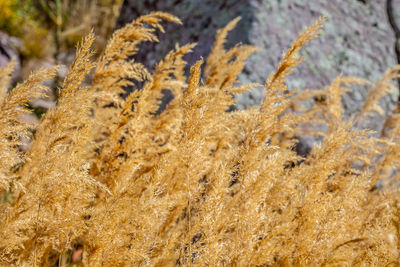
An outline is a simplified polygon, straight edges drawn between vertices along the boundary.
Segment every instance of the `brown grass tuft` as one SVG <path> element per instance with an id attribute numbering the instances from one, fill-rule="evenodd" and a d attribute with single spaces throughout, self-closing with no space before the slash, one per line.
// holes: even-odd
<path id="1" fill-rule="evenodd" d="M 19 150 L 20 138 L 28 136 L 29 128 L 19 117 L 28 111 L 22 107 L 34 97 L 39 97 L 46 87 L 39 84 L 55 75 L 56 68 L 38 72 L 8 93 L 5 88 L 9 81 L 12 65 L 0 72 L 1 100 L 0 141 L 0 187 L 4 189 L 0 223 L 0 263 L 6 266 L 55 266 L 80 264 L 86 266 L 226 266 L 275 266 L 366 265 L 370 266 L 395 265 L 399 260 L 399 196 L 395 186 L 378 190 L 376 186 L 385 170 L 400 159 L 398 142 L 397 111 L 387 125 L 388 135 L 372 139 L 369 130 L 356 130 L 354 118 L 345 119 L 340 99 L 349 84 L 370 84 L 362 79 L 340 75 L 322 90 L 309 90 L 298 93 L 284 85 L 289 73 L 302 62 L 297 53 L 304 45 L 320 33 L 325 18 L 321 18 L 299 35 L 265 84 L 265 97 L 261 106 L 230 112 L 226 112 L 235 102 L 234 95 L 259 85 L 255 84 L 237 86 L 237 77 L 242 71 L 246 58 L 257 49 L 246 45 L 238 45 L 229 50 L 224 49 L 226 37 L 240 19 L 234 20 L 218 32 L 214 47 L 205 61 L 201 60 L 191 67 L 189 77 L 185 76 L 185 56 L 195 44 L 178 45 L 151 71 L 131 59 L 142 42 L 157 41 L 155 30 L 164 31 L 160 21 L 181 22 L 167 13 L 156 12 L 139 18 L 114 33 L 103 54 L 96 62 L 92 61 L 94 35 L 90 33 L 77 48 L 76 58 L 62 86 L 58 103 L 42 117 L 26 153 Z M 320 123 L 325 125 L 324 131 L 311 131 L 307 134 L 319 135 L 324 139 L 315 145 L 309 154 L 302 157 L 295 152 L 296 136 L 302 135 L 305 123 Z M 390 80 L 399 76 L 397 66 L 372 88 L 362 113 L 381 112 L 377 99 L 389 93 Z M 315 102 L 309 110 L 296 108 L 306 99 Z M 160 110 L 161 100 L 167 91 L 174 97 Z M 120 97 L 130 85 L 133 90 L 125 97 Z M 85 79 L 94 68 L 93 79 Z M 77 262 L 82 251 L 82 260 Z"/>

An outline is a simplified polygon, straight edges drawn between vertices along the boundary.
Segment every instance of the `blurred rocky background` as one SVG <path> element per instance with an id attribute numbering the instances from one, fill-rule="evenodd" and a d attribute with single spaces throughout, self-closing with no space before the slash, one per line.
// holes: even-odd
<path id="1" fill-rule="evenodd" d="M 154 45 L 145 45 L 144 52 L 137 58 L 148 66 L 152 66 L 178 43 L 198 42 L 194 51 L 187 59 L 191 65 L 201 57 L 206 57 L 213 43 L 216 30 L 222 27 L 235 17 L 241 15 L 242 19 L 237 28 L 231 32 L 227 46 L 233 46 L 236 42 L 250 43 L 262 49 L 250 58 L 243 74 L 240 78 L 242 82 L 257 82 L 262 83 L 278 64 L 282 54 L 301 31 L 322 14 L 328 17 L 324 34 L 318 39 L 313 41 L 302 51 L 303 63 L 292 75 L 288 82 L 290 88 L 321 88 L 326 85 L 339 74 L 359 76 L 374 81 L 380 77 L 386 69 L 397 64 L 395 31 L 389 21 L 387 4 L 391 1 L 389 10 L 395 15 L 397 24 L 397 13 L 400 13 L 400 0 L 321 0 L 315 1 L 295 0 L 143 0 L 125 0 L 117 24 L 120 27 L 137 16 L 158 10 L 169 12 L 181 18 L 184 26 L 167 25 L 167 34 L 160 36 L 162 42 Z M 356 112 L 360 107 L 367 94 L 366 88 L 359 87 L 349 94 L 344 103 L 348 113 Z M 237 107 L 241 108 L 259 103 L 262 99 L 262 87 L 241 97 Z M 397 100 L 397 92 L 387 99 L 387 105 L 392 107 Z"/>
<path id="2" fill-rule="evenodd" d="M 287 82 L 289 88 L 308 89 L 318 89 L 328 85 L 338 74 L 357 76 L 375 82 L 382 76 L 386 69 L 391 68 L 400 62 L 400 0 L 251 0 L 128 0 L 124 0 L 117 24 L 118 28 L 142 14 L 146 14 L 152 11 L 164 11 L 169 12 L 181 18 L 184 26 L 174 25 L 167 25 L 165 34 L 160 36 L 161 43 L 143 45 L 141 54 L 134 58 L 151 68 L 169 51 L 174 48 L 176 43 L 183 44 L 194 42 L 198 43 L 193 53 L 186 57 L 190 66 L 202 57 L 206 58 L 213 44 L 216 31 L 238 16 L 243 17 L 235 30 L 231 31 L 226 47 L 231 47 L 239 42 L 252 44 L 262 49 L 250 57 L 240 79 L 241 83 L 257 82 L 263 84 L 268 76 L 278 65 L 283 53 L 298 35 L 303 30 L 320 16 L 324 15 L 328 17 L 323 34 L 300 51 L 304 59 L 301 65 L 292 73 Z M 399 89 L 381 99 L 380 104 L 384 111 L 384 115 L 374 114 L 365 118 L 358 123 L 357 127 L 375 130 L 378 136 L 382 130 L 383 124 L 397 103 L 399 96 Z M 369 90 L 369 86 L 355 86 L 342 98 L 346 116 L 356 115 L 362 107 Z M 263 98 L 263 88 L 256 88 L 239 97 L 236 108 L 243 109 L 249 106 L 259 104 Z M 317 141 L 315 137 L 301 136 L 298 148 L 299 153 L 305 155 Z"/>
<path id="3" fill-rule="evenodd" d="M 400 58 L 400 0 L 151 0 L 0 0 L 0 66 L 4 65 L 12 58 L 17 59 L 18 64 L 14 77 L 15 81 L 26 78 L 30 71 L 41 66 L 45 67 L 57 64 L 69 65 L 74 57 L 74 49 L 77 41 L 93 27 L 98 37 L 97 50 L 101 51 L 114 28 L 119 28 L 141 15 L 154 11 L 165 11 L 180 17 L 184 26 L 165 24 L 167 33 L 159 35 L 160 43 L 154 44 L 146 43 L 142 45 L 141 52 L 134 58 L 151 68 L 169 51 L 173 49 L 176 43 L 183 44 L 194 42 L 198 43 L 193 52 L 186 57 L 190 65 L 201 58 L 206 58 L 214 41 L 217 29 L 224 27 L 227 23 L 238 16 L 242 18 L 237 27 L 229 35 L 227 47 L 231 47 L 238 42 L 252 44 L 260 48 L 248 61 L 244 73 L 239 77 L 242 83 L 254 82 L 263 83 L 271 72 L 276 68 L 283 53 L 300 32 L 322 15 L 328 16 L 324 32 L 319 39 L 314 40 L 302 50 L 303 62 L 292 74 L 287 82 L 290 88 L 309 89 L 323 88 L 339 74 L 359 76 L 375 82 L 386 70 L 397 64 Z M 359 111 L 368 92 L 368 87 L 356 86 L 344 97 L 343 102 L 348 116 Z M 263 88 L 257 88 L 240 96 L 236 107 L 241 109 L 261 102 L 263 98 Z M 399 92 L 395 91 L 380 102 L 387 116 L 398 100 Z M 377 115 L 361 126 L 380 131 L 384 120 L 381 116 Z M 39 104 L 45 111 L 57 97 L 56 88 L 53 97 Z M 58 80 L 54 81 L 54 89 L 67 72 L 65 67 L 60 70 Z"/>

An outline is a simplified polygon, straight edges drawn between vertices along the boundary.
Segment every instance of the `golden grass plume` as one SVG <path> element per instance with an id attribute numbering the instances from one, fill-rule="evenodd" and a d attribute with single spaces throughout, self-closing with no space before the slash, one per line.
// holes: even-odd
<path id="1" fill-rule="evenodd" d="M 1 71 L 0 167 L 3 196 L 0 235 L 0 263 L 6 266 L 50 266 L 80 264 L 84 266 L 205 266 L 253 266 L 367 265 L 371 266 L 394 265 L 399 261 L 399 190 L 373 190 L 388 162 L 398 162 L 400 157 L 396 126 L 389 137 L 369 138 L 369 130 L 358 130 L 353 127 L 355 119 L 344 119 L 341 98 L 346 89 L 345 85 L 366 84 L 365 80 L 353 77 L 339 76 L 323 90 L 297 93 L 284 85 L 288 75 L 301 61 L 296 52 L 320 33 L 325 19 L 321 18 L 299 35 L 285 54 L 276 71 L 270 75 L 265 84 L 265 97 L 261 106 L 229 112 L 228 108 L 236 102 L 234 96 L 258 84 L 238 86 L 237 80 L 246 59 L 256 48 L 241 44 L 226 51 L 224 45 L 228 33 L 240 20 L 234 20 L 218 32 L 215 44 L 207 59 L 199 61 L 191 67 L 189 77 L 184 76 L 185 56 L 195 44 L 178 45 L 151 71 L 130 58 L 138 52 L 138 44 L 147 41 L 158 41 L 154 30 L 162 30 L 161 20 L 180 23 L 179 19 L 169 14 L 157 12 L 139 18 L 114 33 L 103 54 L 97 61 L 92 61 L 94 34 L 89 34 L 78 47 L 75 60 L 60 90 L 60 98 L 57 104 L 43 116 L 32 137 L 31 145 L 26 153 L 18 149 L 19 139 L 30 131 L 19 116 L 26 111 L 23 106 L 46 88 L 39 84 L 55 75 L 55 69 L 38 72 L 9 92 L 5 88 L 9 80 L 12 64 Z M 328 124 L 321 143 L 314 146 L 309 155 L 302 157 L 294 151 L 300 123 L 313 118 Z M 371 89 L 371 94 L 381 97 L 390 91 L 375 88 L 390 88 L 390 79 L 398 77 L 398 66 Z M 290 112 L 297 101 L 317 96 L 325 99 L 304 113 Z M 163 111 L 159 109 L 164 90 L 169 90 L 174 96 Z M 380 111 L 372 95 L 361 112 Z M 128 85 L 138 87 L 125 98 L 119 96 Z M 78 247 L 84 251 L 79 263 L 72 255 Z M 94 69 L 91 85 L 83 86 L 84 79 Z M 355 163 L 361 160 L 364 164 L 358 168 Z"/>

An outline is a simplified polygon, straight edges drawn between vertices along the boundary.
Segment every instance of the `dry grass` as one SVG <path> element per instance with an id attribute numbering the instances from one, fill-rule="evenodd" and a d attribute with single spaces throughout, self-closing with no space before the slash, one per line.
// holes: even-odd
<path id="1" fill-rule="evenodd" d="M 301 61 L 296 52 L 320 33 L 325 18 L 320 18 L 297 38 L 265 85 L 265 97 L 261 106 L 232 112 L 226 112 L 235 101 L 233 96 L 258 85 L 235 86 L 245 60 L 256 48 L 240 44 L 227 52 L 224 48 L 225 38 L 237 23 L 237 19 L 218 32 L 214 48 L 205 63 L 201 60 L 191 67 L 189 79 L 184 74 L 186 63 L 183 58 L 195 44 L 177 46 L 151 71 L 131 59 L 141 42 L 156 41 L 155 29 L 163 31 L 161 20 L 180 23 L 179 19 L 169 14 L 158 12 L 141 17 L 115 32 L 98 61 L 92 61 L 94 36 L 90 33 L 78 47 L 75 60 L 62 86 L 58 103 L 44 115 L 35 130 L 21 119 L 25 103 L 46 91 L 41 83 L 55 75 L 55 69 L 37 72 L 9 93 L 6 89 L 13 65 L 1 70 L 0 170 L 3 201 L 0 206 L 3 215 L 0 220 L 0 263 L 5 266 L 51 266 L 72 264 L 74 248 L 83 247 L 83 257 L 79 264 L 86 266 L 258 266 L 321 266 L 363 265 L 372 266 L 396 266 L 399 261 L 399 195 L 395 187 L 373 190 L 378 180 L 384 177 L 384 170 L 400 160 L 398 112 L 387 123 L 387 131 L 379 138 L 369 137 L 369 131 L 354 128 L 357 118 L 344 120 L 341 99 L 347 85 L 369 83 L 359 78 L 339 76 L 323 90 L 297 93 L 286 88 L 285 79 Z M 304 159 L 293 151 L 302 123 L 313 120 L 327 125 L 326 131 L 312 133 L 323 136 L 323 142 L 315 146 Z M 373 86 L 362 113 L 382 112 L 377 103 L 391 88 L 390 80 L 399 76 L 399 67 L 395 67 Z M 303 99 L 319 99 L 311 109 L 295 113 L 290 111 Z M 164 90 L 170 90 L 174 96 L 163 112 L 158 111 Z M 25 154 L 19 150 L 20 138 L 33 133 L 31 146 Z M 136 86 L 144 84 L 125 98 L 119 97 L 126 86 Z M 82 87 L 81 82 L 94 69 L 91 86 Z"/>

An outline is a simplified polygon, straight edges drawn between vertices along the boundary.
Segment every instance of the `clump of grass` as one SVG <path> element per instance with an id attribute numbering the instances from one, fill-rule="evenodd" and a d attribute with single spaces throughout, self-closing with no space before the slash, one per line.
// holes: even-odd
<path id="1" fill-rule="evenodd" d="M 154 31 L 163 30 L 161 20 L 180 23 L 179 19 L 169 14 L 157 12 L 139 18 L 114 33 L 103 54 L 97 61 L 92 61 L 94 34 L 89 34 L 78 47 L 75 60 L 61 88 L 59 102 L 43 116 L 35 131 L 30 148 L 23 154 L 18 148 L 19 138 L 29 133 L 28 128 L 20 118 L 20 114 L 30 111 L 22 107 L 33 97 L 38 97 L 43 88 L 40 83 L 54 75 L 55 69 L 38 72 L 8 94 L 5 88 L 10 76 L 12 65 L 1 71 L 2 100 L 1 132 L 1 186 L 11 197 L 1 203 L 0 258 L 2 264 L 43 266 L 66 265 L 72 262 L 71 251 L 77 247 L 83 250 L 82 264 L 86 266 L 186 265 L 211 266 L 279 265 L 286 266 L 330 265 L 390 265 L 399 262 L 399 196 L 397 190 L 373 190 L 387 165 L 399 160 L 396 120 L 398 116 L 394 112 L 389 134 L 378 138 L 369 137 L 370 131 L 355 129 L 355 118 L 345 120 L 340 100 L 346 85 L 368 82 L 359 78 L 339 76 L 323 90 L 297 93 L 288 89 L 284 80 L 301 61 L 296 52 L 320 33 L 325 19 L 321 18 L 299 35 L 265 84 L 265 97 L 261 106 L 230 112 L 226 112 L 235 102 L 234 95 L 245 91 L 258 84 L 237 86 L 237 76 L 242 71 L 246 58 L 257 49 L 251 46 L 239 45 L 229 50 L 224 49 L 225 38 L 239 20 L 235 20 L 218 32 L 215 44 L 209 57 L 194 64 L 186 78 L 184 55 L 190 52 L 195 44 L 177 45 L 152 71 L 131 59 L 141 42 L 158 41 Z M 295 153 L 296 138 L 303 123 L 315 119 L 327 125 L 326 131 L 315 133 L 324 137 L 322 143 L 315 146 L 307 156 L 302 157 Z M 371 89 L 371 96 L 363 108 L 363 113 L 380 112 L 375 95 L 382 97 L 391 86 L 390 79 L 399 77 L 397 66 Z M 319 99 L 311 109 L 296 113 L 291 111 L 302 99 Z M 168 89 L 174 96 L 163 111 L 159 109 L 163 94 Z M 82 86 L 82 81 L 94 69 L 91 86 Z M 125 98 L 120 96 L 128 85 L 136 89 Z"/>

